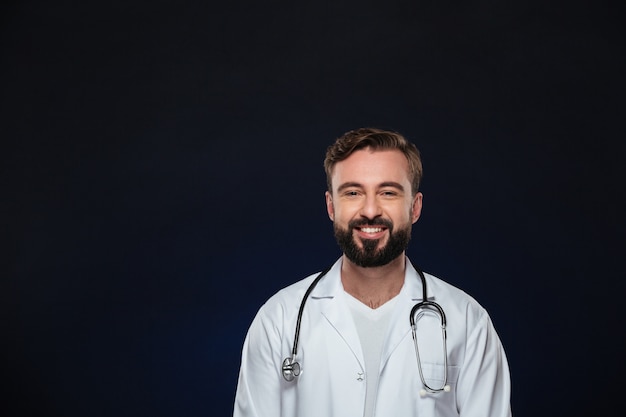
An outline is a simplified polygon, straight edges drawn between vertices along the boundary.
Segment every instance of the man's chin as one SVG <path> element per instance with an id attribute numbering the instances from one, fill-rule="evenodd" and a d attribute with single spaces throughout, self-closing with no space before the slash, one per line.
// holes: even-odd
<path id="1" fill-rule="evenodd" d="M 372 250 L 380 251 L 384 249 L 387 241 L 383 242 L 383 239 L 372 239 L 357 237 L 356 236 L 354 240 L 356 247 L 363 251 Z"/>

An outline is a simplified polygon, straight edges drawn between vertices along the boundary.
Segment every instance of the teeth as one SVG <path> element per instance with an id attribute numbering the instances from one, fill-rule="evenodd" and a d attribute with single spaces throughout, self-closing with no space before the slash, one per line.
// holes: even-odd
<path id="1" fill-rule="evenodd" d="M 376 227 L 364 227 L 360 229 L 366 233 L 377 233 L 382 231 L 384 229 Z"/>

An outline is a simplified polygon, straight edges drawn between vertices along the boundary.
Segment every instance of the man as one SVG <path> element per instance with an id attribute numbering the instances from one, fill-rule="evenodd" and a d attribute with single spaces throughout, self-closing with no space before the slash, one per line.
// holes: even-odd
<path id="1" fill-rule="evenodd" d="M 307 290 L 319 274 L 308 277 L 278 292 L 262 306 L 250 327 L 244 345 L 234 410 L 234 417 L 291 417 L 448 416 L 499 417 L 510 416 L 510 377 L 504 350 L 486 311 L 468 294 L 426 273 L 426 301 L 420 273 L 405 256 L 413 225 L 420 217 L 423 195 L 418 191 L 422 173 L 422 166 L 418 149 L 396 132 L 365 128 L 346 133 L 328 148 L 325 161 L 328 186 L 325 196 L 328 215 L 333 223 L 335 236 L 343 254 L 305 297 Z M 427 301 L 427 307 L 414 312 L 416 339 L 414 344 L 409 316 L 415 304 Z M 436 306 L 445 311 L 447 338 L 441 332 L 442 317 Z M 304 299 L 306 303 L 299 322 L 300 303 Z"/>

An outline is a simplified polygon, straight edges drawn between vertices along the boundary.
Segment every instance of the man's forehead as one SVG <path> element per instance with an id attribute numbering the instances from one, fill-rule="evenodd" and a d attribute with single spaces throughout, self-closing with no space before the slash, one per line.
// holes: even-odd
<path id="1" fill-rule="evenodd" d="M 352 183 L 366 185 L 392 183 L 410 183 L 409 165 L 407 160 L 403 153 L 397 150 L 372 150 L 368 148 L 356 151 L 347 158 L 336 163 L 331 172 L 331 178 L 334 188 L 346 183 Z"/>

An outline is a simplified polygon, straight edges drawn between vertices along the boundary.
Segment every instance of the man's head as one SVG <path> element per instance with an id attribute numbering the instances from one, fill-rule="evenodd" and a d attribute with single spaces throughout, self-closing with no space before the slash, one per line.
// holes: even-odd
<path id="1" fill-rule="evenodd" d="M 338 243 L 349 260 L 362 267 L 373 267 L 385 265 L 403 254 L 410 239 L 412 224 L 416 222 L 421 212 L 422 194 L 418 192 L 422 171 L 421 161 L 417 148 L 397 133 L 368 128 L 348 132 L 337 140 L 328 150 L 325 161 L 328 187 L 326 194 L 327 213 L 334 224 L 335 235 Z"/>
<path id="2" fill-rule="evenodd" d="M 347 132 L 337 139 L 334 144 L 328 147 L 324 162 L 324 166 L 326 174 L 328 191 L 332 192 L 332 174 L 336 163 L 347 158 L 354 152 L 361 149 L 368 148 L 375 150 L 398 150 L 404 154 L 409 164 L 409 173 L 411 181 L 413 196 L 418 192 L 423 173 L 420 153 L 414 144 L 410 142 L 400 134 L 395 132 L 373 128 L 361 128 Z"/>

